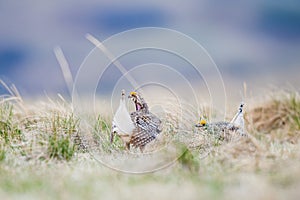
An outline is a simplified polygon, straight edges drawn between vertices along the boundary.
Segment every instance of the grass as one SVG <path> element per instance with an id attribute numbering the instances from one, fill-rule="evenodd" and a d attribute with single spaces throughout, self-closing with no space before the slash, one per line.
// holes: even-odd
<path id="1" fill-rule="evenodd" d="M 90 121 L 92 129 L 90 130 L 83 126 L 81 119 L 73 113 L 71 104 L 59 96 L 56 100 L 34 101 L 25 102 L 13 89 L 6 86 L 11 94 L 2 98 L 0 102 L 0 199 L 101 199 L 197 199 L 201 198 L 210 199 L 297 199 L 300 194 L 300 146 L 299 142 L 300 126 L 300 96 L 296 91 L 272 94 L 260 101 L 248 101 L 245 118 L 249 137 L 237 141 L 213 145 L 206 157 L 201 157 L 200 152 L 203 147 L 197 134 L 192 132 L 193 147 L 182 144 L 178 147 L 182 155 L 173 165 L 157 172 L 140 175 L 133 175 L 119 172 L 108 168 L 99 163 L 88 151 L 96 146 L 99 154 L 107 154 L 118 157 L 126 153 L 120 141 L 117 137 L 112 145 L 109 141 L 110 131 L 110 119 L 98 116 Z M 91 132 L 91 138 L 83 138 L 85 134 Z"/>
<path id="2" fill-rule="evenodd" d="M 14 121 L 13 116 L 13 105 L 7 102 L 2 105 L 2 109 L 0 109 L 0 120 L 1 118 L 0 125 L 0 134 L 1 140 L 5 143 L 13 142 L 15 140 L 20 140 L 21 134 L 22 136 L 21 131 L 18 127 L 18 124 Z"/>

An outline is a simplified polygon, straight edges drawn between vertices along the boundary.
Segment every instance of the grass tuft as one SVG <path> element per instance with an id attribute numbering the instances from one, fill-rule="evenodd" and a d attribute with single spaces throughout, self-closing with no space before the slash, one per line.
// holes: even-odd
<path id="1" fill-rule="evenodd" d="M 70 136 L 61 136 L 53 135 L 49 137 L 48 153 L 50 157 L 50 158 L 63 159 L 69 161 L 73 157 L 75 150 L 75 146 L 70 140 Z"/>
<path id="2" fill-rule="evenodd" d="M 22 135 L 21 131 L 18 127 L 18 125 L 15 120 L 14 118 L 13 107 L 9 102 L 4 102 L 6 103 L 0 104 L 0 140 L 2 140 L 7 144 L 16 140 L 21 140 Z"/>
<path id="3" fill-rule="evenodd" d="M 300 98 L 299 93 L 295 92 L 280 92 L 282 93 L 273 94 L 266 100 L 263 103 L 254 105 L 247 115 L 248 126 L 251 131 L 259 135 L 264 134 L 270 134 L 272 138 L 275 138 L 296 143 L 298 142 L 300 133 Z"/>

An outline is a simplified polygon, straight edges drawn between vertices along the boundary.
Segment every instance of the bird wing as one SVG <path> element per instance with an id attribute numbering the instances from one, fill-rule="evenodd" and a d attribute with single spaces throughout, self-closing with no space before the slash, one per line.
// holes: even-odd
<path id="1" fill-rule="evenodd" d="M 139 147 L 144 146 L 148 143 L 155 139 L 157 136 L 161 131 L 161 122 L 154 114 L 150 113 L 144 114 L 146 113 L 140 112 L 132 112 L 131 117 L 136 127 L 136 128 L 132 137 L 130 141 L 133 145 L 134 146 Z"/>

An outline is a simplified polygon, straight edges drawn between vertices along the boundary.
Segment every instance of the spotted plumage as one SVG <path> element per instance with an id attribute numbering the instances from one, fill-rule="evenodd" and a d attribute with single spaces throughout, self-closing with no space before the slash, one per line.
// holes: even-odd
<path id="1" fill-rule="evenodd" d="M 125 105 L 125 98 L 124 100 L 125 91 L 122 91 L 122 96 L 120 101 L 120 105 L 113 119 L 112 126 L 111 138 L 111 142 L 113 142 L 114 135 L 118 135 L 123 141 L 127 149 L 130 149 L 130 145 L 134 147 L 139 148 L 143 151 L 146 145 L 155 139 L 156 139 L 157 135 L 161 132 L 161 120 L 148 110 L 148 105 L 142 97 L 136 92 L 131 92 L 129 96 L 135 105 L 135 111 L 129 114 Z"/>
<path id="2" fill-rule="evenodd" d="M 155 139 L 156 139 L 157 135 L 162 131 L 161 125 L 161 121 L 159 118 L 149 111 L 148 106 L 144 99 L 137 93 L 136 92 L 132 92 L 129 97 L 130 97 L 135 104 L 136 110 L 130 114 L 133 122 L 135 126 L 136 127 L 135 132 L 132 136 L 130 142 L 134 147 L 139 147 L 142 151 L 146 145 Z"/>
<path id="3" fill-rule="evenodd" d="M 211 134 L 222 140 L 230 141 L 231 140 L 240 136 L 246 136 L 246 133 L 244 127 L 243 107 L 244 105 L 245 104 L 241 103 L 239 108 L 238 111 L 234 117 L 230 122 L 222 121 L 220 122 L 206 123 L 206 121 L 202 119 L 199 123 L 195 125 L 195 126 L 199 128 L 200 131 L 205 132 L 209 134 Z"/>

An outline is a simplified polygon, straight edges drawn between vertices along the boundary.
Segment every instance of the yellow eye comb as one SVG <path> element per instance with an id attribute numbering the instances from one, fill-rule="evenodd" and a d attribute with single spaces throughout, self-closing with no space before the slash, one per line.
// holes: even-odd
<path id="1" fill-rule="evenodd" d="M 131 97 L 132 96 L 136 96 L 137 94 L 137 92 L 130 92 Z"/>
<path id="2" fill-rule="evenodd" d="M 206 125 L 206 120 L 202 119 L 201 119 L 199 123 L 202 125 Z"/>

